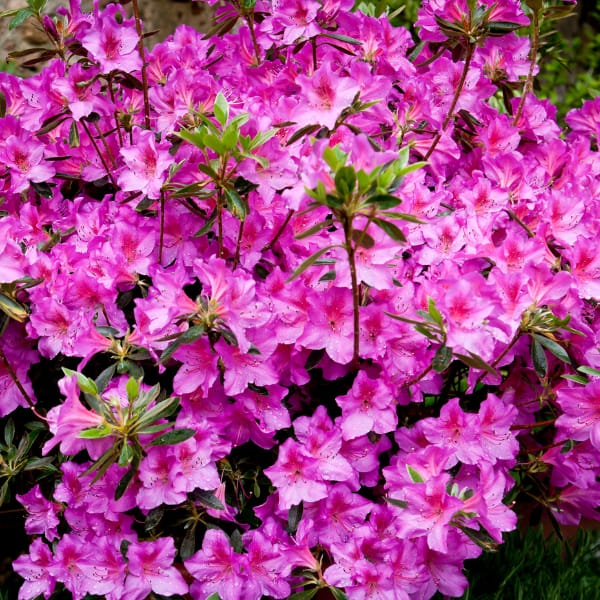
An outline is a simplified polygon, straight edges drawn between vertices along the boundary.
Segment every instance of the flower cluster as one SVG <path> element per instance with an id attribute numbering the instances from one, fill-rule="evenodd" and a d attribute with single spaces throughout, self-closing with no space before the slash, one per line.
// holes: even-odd
<path id="1" fill-rule="evenodd" d="M 351 0 L 234 2 L 217 10 L 217 32 L 208 39 L 187 25 L 149 52 L 140 45 L 140 21 L 115 4 L 87 15 L 74 0 L 56 18 L 41 18 L 52 46 L 45 69 L 27 80 L 0 73 L 0 417 L 30 408 L 49 428 L 41 448 L 44 475 L 16 496 L 27 512 L 25 529 L 33 537 L 29 551 L 13 562 L 24 581 L 18 598 L 28 600 L 65 588 L 77 600 L 91 593 L 115 600 L 141 600 L 151 593 L 231 600 L 259 600 L 329 589 L 336 599 L 460 597 L 467 585 L 462 563 L 501 543 L 527 499 L 534 498 L 553 521 L 566 525 L 597 518 L 600 501 L 600 310 L 600 98 L 570 112 L 565 133 L 554 120 L 555 108 L 528 91 L 513 98 L 509 91 L 535 72 L 526 39 L 514 32 L 529 21 L 517 2 L 425 1 L 418 18 L 423 45 L 386 20 L 351 11 Z M 40 373 L 59 385 L 54 394 Z"/>

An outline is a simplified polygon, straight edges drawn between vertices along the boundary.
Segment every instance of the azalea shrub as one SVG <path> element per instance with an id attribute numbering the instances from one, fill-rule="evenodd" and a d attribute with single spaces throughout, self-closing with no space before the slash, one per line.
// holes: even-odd
<path id="1" fill-rule="evenodd" d="M 40 73 L 25 80 L 0 72 L 0 385 L 2 502 L 21 508 L 30 545 L 14 562 L 22 600 L 54 597 L 125 599 L 172 596 L 206 600 L 310 599 L 418 599 L 461 596 L 467 587 L 463 561 L 496 549 L 505 534 L 540 514 L 557 528 L 597 521 L 600 502 L 600 308 L 600 98 L 569 111 L 564 131 L 556 123 L 553 104 L 533 94 L 540 26 L 562 7 L 544 1 L 424 0 L 415 23 L 419 38 L 381 18 L 353 10 L 350 0 L 238 1 L 217 6 L 215 30 L 205 35 L 186 25 L 149 51 L 135 0 L 131 17 L 118 3 L 86 14 L 74 0 L 53 18 L 43 13 L 43 0 L 28 0 L 27 7 L 3 13 L 14 28 L 30 17 L 47 33 L 48 45 L 20 54 L 28 64 L 45 63 Z"/>

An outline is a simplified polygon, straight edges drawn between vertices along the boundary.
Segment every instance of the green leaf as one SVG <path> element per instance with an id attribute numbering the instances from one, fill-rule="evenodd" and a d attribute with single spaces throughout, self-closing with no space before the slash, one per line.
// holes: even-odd
<path id="1" fill-rule="evenodd" d="M 118 458 L 119 449 L 115 446 L 113 446 L 106 450 L 91 466 L 87 468 L 83 475 L 88 475 L 95 471 L 96 471 L 96 475 L 94 477 L 93 482 L 97 481 Z"/>
<path id="2" fill-rule="evenodd" d="M 231 213 L 242 222 L 244 221 L 247 215 L 247 209 L 245 201 L 241 197 L 236 191 L 232 189 L 226 188 L 225 193 L 227 200 L 228 207 Z"/>
<path id="3" fill-rule="evenodd" d="M 333 172 L 337 172 L 339 169 L 345 165 L 348 157 L 348 154 L 344 152 L 337 145 L 334 147 L 329 146 L 325 148 L 323 154 L 323 158 Z"/>
<path id="4" fill-rule="evenodd" d="M 314 586 L 313 588 L 295 593 L 288 597 L 288 600 L 310 600 L 316 595 L 320 588 Z"/>
<path id="5" fill-rule="evenodd" d="M 124 442 L 121 447 L 121 449 L 118 460 L 118 464 L 120 467 L 124 467 L 130 464 L 133 459 L 135 454 L 133 449 L 128 443 Z"/>
<path id="6" fill-rule="evenodd" d="M 277 134 L 277 130 L 273 128 L 265 132 L 258 133 L 250 142 L 247 149 L 251 151 L 265 144 L 269 140 Z"/>
<path id="7" fill-rule="evenodd" d="M 518 23 L 503 21 L 489 21 L 488 24 L 488 31 L 489 35 L 494 36 L 500 36 L 505 35 L 520 28 L 524 26 Z"/>
<path id="8" fill-rule="evenodd" d="M 180 400 L 178 397 L 172 397 L 158 403 L 151 409 L 145 413 L 139 422 L 139 427 L 142 428 L 147 424 L 153 424 L 157 419 L 166 418 L 174 413 L 178 408 Z"/>
<path id="9" fill-rule="evenodd" d="M 404 220 L 410 222 L 417 224 L 424 224 L 424 221 L 413 215 L 401 212 L 391 211 L 384 211 L 379 214 L 388 218 Z"/>
<path id="10" fill-rule="evenodd" d="M 315 263 L 320 257 L 330 250 L 336 247 L 336 245 L 330 245 L 319 250 L 313 254 L 308 258 L 304 261 L 301 264 L 292 274 L 286 281 L 288 283 L 294 280 L 301 274 L 309 267 Z"/>
<path id="11" fill-rule="evenodd" d="M 452 523 L 462 531 L 473 542 L 487 552 L 497 552 L 499 544 L 481 525 L 479 530 L 457 523 Z"/>
<path id="12" fill-rule="evenodd" d="M 148 435 L 158 433 L 173 426 L 173 423 L 168 422 L 149 426 L 139 430 L 137 434 L 141 434 Z"/>
<path id="13" fill-rule="evenodd" d="M 352 239 L 355 243 L 356 247 L 362 247 L 368 249 L 375 247 L 375 241 L 369 234 L 364 231 L 360 230 L 352 230 Z"/>
<path id="14" fill-rule="evenodd" d="M 452 349 L 443 345 L 438 348 L 432 361 L 432 367 L 435 372 L 441 373 L 447 369 L 451 362 L 453 356 Z"/>
<path id="15" fill-rule="evenodd" d="M 290 535 L 295 535 L 296 533 L 303 514 L 303 504 L 301 501 L 299 504 L 291 506 L 288 511 L 288 517 L 287 530 Z"/>
<path id="16" fill-rule="evenodd" d="M 209 233 L 212 229 L 217 217 L 218 211 L 215 209 L 211 214 L 205 223 L 203 227 L 194 233 L 192 237 L 196 238 L 201 237 Z"/>
<path id="17" fill-rule="evenodd" d="M 367 204 L 376 204 L 379 209 L 387 209 L 392 208 L 401 204 L 402 200 L 395 196 L 388 194 L 376 194 L 371 196 L 366 199 Z"/>
<path id="18" fill-rule="evenodd" d="M 28 461 L 25 467 L 24 466 L 24 471 L 41 470 L 46 470 L 50 472 L 54 472 L 59 470 L 52 464 L 54 458 L 53 456 L 46 456 L 48 457 L 36 458 Z"/>
<path id="19" fill-rule="evenodd" d="M 14 8 L 16 9 L 12 9 L 1 11 L 0 12 L 0 18 L 2 18 L 16 15 L 21 9 L 19 8 Z"/>
<path id="20" fill-rule="evenodd" d="M 586 375 L 591 376 L 595 376 L 600 377 L 600 370 L 596 369 L 592 367 L 583 365 L 578 367 L 577 370 L 578 371 Z"/>
<path id="21" fill-rule="evenodd" d="M 213 109 L 215 117 L 222 127 L 226 127 L 225 126 L 229 118 L 229 105 L 223 94 L 220 91 L 215 98 Z"/>
<path id="22" fill-rule="evenodd" d="M 7 479 L 2 485 L 0 488 L 0 506 L 2 506 L 10 497 L 10 493 L 9 480 Z"/>
<path id="23" fill-rule="evenodd" d="M 211 594 L 210 596 L 205 599 L 207 600 L 221 600 L 219 594 L 215 592 L 216 593 Z M 237 21 L 237 18 L 236 19 Z"/>
<path id="24" fill-rule="evenodd" d="M 468 366 L 486 371 L 491 375 L 495 377 L 501 377 L 497 370 L 479 356 L 471 352 L 467 353 L 469 354 L 454 353 L 455 358 L 456 358 Z"/>
<path id="25" fill-rule="evenodd" d="M 19 10 L 11 20 L 8 27 L 10 31 L 22 25 L 24 22 L 35 14 L 32 10 L 28 8 L 24 8 Z"/>
<path id="26" fill-rule="evenodd" d="M 134 378 L 135 377 L 130 377 L 126 384 L 126 390 L 128 401 L 131 405 L 138 396 L 140 391 L 140 381 Z"/>
<path id="27" fill-rule="evenodd" d="M 586 385 L 589 383 L 589 379 L 585 376 L 583 375 L 569 374 L 565 374 L 561 376 L 562 378 L 582 385 Z"/>
<path id="28" fill-rule="evenodd" d="M 317 124 L 312 124 L 303 127 L 299 129 L 293 134 L 288 139 L 286 143 L 286 147 L 294 143 L 306 135 L 310 135 L 321 129 L 321 126 Z"/>
<path id="29" fill-rule="evenodd" d="M 422 483 L 425 481 L 422 477 L 414 468 L 407 464 L 406 467 L 409 476 L 414 483 Z"/>
<path id="30" fill-rule="evenodd" d="M 388 503 L 394 506 L 396 506 L 403 509 L 408 507 L 408 502 L 401 500 L 388 497 L 386 499 Z"/>
<path id="31" fill-rule="evenodd" d="M 299 233 L 294 236 L 295 239 L 303 239 L 315 234 L 323 229 L 331 227 L 333 225 L 333 221 L 330 219 L 325 219 L 325 220 Z"/>
<path id="32" fill-rule="evenodd" d="M 318 37 L 324 37 L 334 39 L 338 41 L 354 45 L 360 46 L 364 43 L 355 38 L 349 36 L 333 33 L 321 33 Z"/>
<path id="33" fill-rule="evenodd" d="M 113 434 L 113 429 L 107 424 L 103 424 L 97 427 L 89 428 L 80 431 L 77 437 L 84 439 L 99 439 L 104 438 L 109 436 Z"/>
<path id="34" fill-rule="evenodd" d="M 236 553 L 241 554 L 244 550 L 242 537 L 238 529 L 235 529 L 230 536 L 230 543 L 232 547 Z"/>
<path id="35" fill-rule="evenodd" d="M 334 270 L 330 270 L 321 277 L 319 278 L 319 282 L 334 281 L 336 278 L 336 271 Z"/>
<path id="36" fill-rule="evenodd" d="M 26 320 L 29 313 L 26 307 L 8 296 L 0 293 L 0 311 L 4 312 L 8 317 L 21 323 Z"/>
<path id="37" fill-rule="evenodd" d="M 163 351 L 159 360 L 159 364 L 163 364 L 172 356 L 179 346 L 186 344 L 190 344 L 204 335 L 205 331 L 204 325 L 195 325 L 185 331 L 172 343 Z"/>
<path id="38" fill-rule="evenodd" d="M 390 222 L 379 218 L 373 219 L 373 223 L 382 229 L 388 236 L 394 240 L 402 243 L 406 243 L 406 238 L 402 232 L 397 226 Z"/>
<path id="39" fill-rule="evenodd" d="M 144 521 L 144 530 L 149 532 L 153 529 L 155 529 L 160 522 L 163 516 L 165 511 L 163 506 L 159 506 L 150 510 Z"/>
<path id="40" fill-rule="evenodd" d="M 239 141 L 240 135 L 239 127 L 234 123 L 232 123 L 227 126 L 221 137 L 221 140 L 225 148 L 230 151 L 235 149 L 237 146 Z"/>
<path id="41" fill-rule="evenodd" d="M 196 547 L 196 523 L 193 523 L 188 529 L 185 534 L 180 547 L 179 553 L 182 560 L 185 560 L 189 558 L 195 553 Z"/>
<path id="42" fill-rule="evenodd" d="M 335 184 L 336 190 L 342 199 L 349 199 L 354 192 L 357 180 L 355 171 L 352 166 L 343 166 L 335 173 Z"/>
<path id="43" fill-rule="evenodd" d="M 15 427 L 13 419 L 9 418 L 5 426 L 4 431 L 4 439 L 7 446 L 11 446 L 14 439 L 15 431 Z"/>
<path id="44" fill-rule="evenodd" d="M 27 0 L 27 3 L 30 8 L 38 13 L 40 13 L 45 7 L 47 3 L 47 0 Z"/>
<path id="45" fill-rule="evenodd" d="M 45 182 L 38 182 L 30 181 L 31 186 L 37 194 L 47 199 L 51 199 L 53 195 L 53 184 L 49 184 Z"/>
<path id="46" fill-rule="evenodd" d="M 441 327 L 443 326 L 443 316 L 437 308 L 434 299 L 428 296 L 428 301 L 427 314 L 431 319 L 435 323 Z"/>
<path id="47" fill-rule="evenodd" d="M 217 510 L 223 510 L 226 508 L 221 501 L 215 496 L 213 492 L 198 489 L 193 492 L 192 496 L 194 500 L 209 508 Z"/>
<path id="48" fill-rule="evenodd" d="M 69 147 L 74 148 L 80 146 L 80 140 L 77 122 L 73 121 L 70 126 L 69 139 Z"/>
<path id="49" fill-rule="evenodd" d="M 559 344 L 555 341 L 547 337 L 535 333 L 531 335 L 536 341 L 549 351 L 556 357 L 560 360 L 568 364 L 571 364 L 571 360 L 568 354 L 564 348 Z"/>
<path id="50" fill-rule="evenodd" d="M 115 501 L 118 501 L 124 494 L 132 480 L 138 468 L 139 464 L 139 459 L 134 459 L 133 463 L 121 479 L 116 487 L 114 497 Z"/>
<path id="51" fill-rule="evenodd" d="M 151 446 L 172 445 L 180 443 L 192 437 L 195 433 L 195 429 L 189 429 L 185 428 L 183 429 L 175 429 L 167 433 L 161 435 L 151 441 L 149 445 Z"/>
<path id="52" fill-rule="evenodd" d="M 136 416 L 140 414 L 140 411 L 145 409 L 155 400 L 160 396 L 160 384 L 156 384 L 148 390 L 140 392 L 134 401 L 133 406 Z M 144 421 L 147 416 L 148 415 L 144 415 Z"/>
<path id="53" fill-rule="evenodd" d="M 225 155 L 227 151 L 225 144 L 215 135 L 210 133 L 204 128 L 201 135 L 202 142 L 204 146 L 212 150 L 217 154 L 221 156 Z"/>
<path id="54" fill-rule="evenodd" d="M 331 594 L 334 598 L 336 600 L 348 600 L 347 596 L 344 591 L 338 588 L 333 586 L 329 586 L 328 589 Z"/>
<path id="55" fill-rule="evenodd" d="M 78 385 L 81 391 L 94 396 L 98 396 L 98 389 L 95 382 L 91 379 L 79 372 L 73 371 L 69 369 L 63 368 L 63 372 L 68 376 L 76 375 Z"/>
<path id="56" fill-rule="evenodd" d="M 532 338 L 531 343 L 531 356 L 534 369 L 536 373 L 541 379 L 545 378 L 547 374 L 548 368 L 547 358 L 544 350 L 541 344 L 534 338 Z"/>

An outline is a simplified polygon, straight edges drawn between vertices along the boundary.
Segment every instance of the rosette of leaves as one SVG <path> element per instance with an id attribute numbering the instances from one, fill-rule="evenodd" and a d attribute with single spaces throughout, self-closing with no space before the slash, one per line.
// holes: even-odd
<path id="1" fill-rule="evenodd" d="M 178 134 L 180 138 L 194 145 L 201 150 L 205 160 L 197 167 L 207 178 L 200 182 L 184 186 L 174 190 L 173 196 L 183 198 L 191 196 L 202 199 L 215 199 L 216 206 L 203 228 L 196 233 L 198 237 L 210 232 L 216 220 L 218 231 L 219 256 L 223 257 L 223 233 L 222 212 L 225 208 L 243 224 L 248 211 L 248 205 L 244 196 L 252 187 L 251 183 L 236 175 L 237 165 L 244 159 L 254 160 L 264 168 L 269 165 L 265 157 L 256 154 L 255 151 L 275 134 L 275 130 L 260 132 L 252 137 L 241 133 L 242 126 L 247 123 L 250 117 L 246 112 L 231 118 L 229 104 L 223 94 L 219 91 L 214 102 L 213 111 L 214 120 L 201 113 L 197 115 L 200 124 L 193 130 L 181 130 Z"/>
<path id="2" fill-rule="evenodd" d="M 402 230 L 392 221 L 399 220 L 420 223 L 417 218 L 409 214 L 392 210 L 402 203 L 402 199 L 395 194 L 405 176 L 423 166 L 424 162 L 409 163 L 410 147 L 405 147 L 399 151 L 398 158 L 387 163 L 376 167 L 368 173 L 361 169 L 357 170 L 351 165 L 346 164 L 349 155 L 336 146 L 326 148 L 322 157 L 330 168 L 336 189 L 328 191 L 323 183 L 319 182 L 316 188 L 305 191 L 313 199 L 303 214 L 324 206 L 331 211 L 327 218 L 296 235 L 297 239 L 306 238 L 332 226 L 336 223 L 341 226 L 345 240 L 341 246 L 346 251 L 351 278 L 353 305 L 354 337 L 353 365 L 357 367 L 359 356 L 359 313 L 360 297 L 355 258 L 357 249 L 361 247 L 369 249 L 374 247 L 375 241 L 368 231 L 371 225 L 378 227 L 388 236 L 399 243 L 407 242 Z M 288 281 L 295 279 L 310 266 L 318 263 L 325 253 L 340 245 L 332 244 L 321 248 L 310 256 L 293 272 Z"/>
<path id="3" fill-rule="evenodd" d="M 119 400 L 108 400 L 102 397 L 101 393 L 108 382 L 102 375 L 95 381 L 78 372 L 63 369 L 66 375 L 75 375 L 80 389 L 92 410 L 103 418 L 103 422 L 98 426 L 82 430 L 78 437 L 91 440 L 111 437 L 114 443 L 87 469 L 86 474 L 96 472 L 93 481 L 98 481 L 113 463 L 128 469 L 121 479 L 115 491 L 115 500 L 123 495 L 134 476 L 145 453 L 144 446 L 171 445 L 185 441 L 194 435 L 194 429 L 172 429 L 173 423 L 165 420 L 176 412 L 180 401 L 178 397 L 163 398 L 158 384 L 145 391 L 141 390 L 141 380 L 130 376 L 126 384 L 127 402 L 126 406 L 122 406 Z M 160 434 L 145 444 L 139 436 L 150 436 Z"/>

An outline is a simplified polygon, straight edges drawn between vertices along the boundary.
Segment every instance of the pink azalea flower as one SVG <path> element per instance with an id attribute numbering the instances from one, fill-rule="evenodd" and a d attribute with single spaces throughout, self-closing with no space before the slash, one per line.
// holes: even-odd
<path id="1" fill-rule="evenodd" d="M 314 502 L 326 497 L 328 493 L 327 487 L 320 477 L 318 470 L 318 463 L 314 458 L 307 456 L 300 445 L 292 439 L 287 439 L 279 448 L 279 455 L 275 464 L 263 471 L 278 489 L 279 495 L 279 508 L 285 510 L 303 501 Z"/>
<path id="2" fill-rule="evenodd" d="M 349 77 L 342 77 L 338 73 L 334 73 L 329 63 L 325 63 L 315 70 L 312 76 L 299 75 L 295 81 L 301 88 L 305 101 L 298 105 L 293 118 L 301 125 L 316 123 L 324 126 L 329 129 L 333 129 L 336 121 L 343 110 L 351 105 L 354 98 L 359 92 L 359 85 Z"/>
<path id="3" fill-rule="evenodd" d="M 25 581 L 19 590 L 18 600 L 33 600 L 41 595 L 47 600 L 52 594 L 56 584 L 56 580 L 50 573 L 50 568 L 54 561 L 52 553 L 48 546 L 40 538 L 35 538 L 31 544 L 29 550 L 29 554 L 24 554 L 20 556 L 12 562 L 12 567 Z"/>
<path id="4" fill-rule="evenodd" d="M 44 446 L 42 451 L 45 456 L 54 447 L 59 444 L 62 453 L 67 455 L 74 454 L 85 447 L 86 441 L 77 436 L 85 429 L 101 426 L 104 422 L 104 418 L 95 412 L 84 407 L 79 400 L 80 390 L 75 376 L 62 378 L 59 383 L 59 387 L 65 398 L 62 404 L 51 409 L 48 414 L 48 421 L 50 430 L 53 436 Z"/>
<path id="5" fill-rule="evenodd" d="M 325 293 L 309 297 L 309 323 L 297 342 L 310 349 L 320 349 L 324 347 L 331 359 L 340 364 L 348 364 L 352 358 L 352 307 L 350 290 L 343 288 L 332 287 Z"/>
<path id="6" fill-rule="evenodd" d="M 175 485 L 175 481 L 179 480 L 183 475 L 180 464 L 173 465 L 173 460 L 167 447 L 161 446 L 148 448 L 146 455 L 140 464 L 138 475 L 141 485 L 137 493 L 136 500 L 138 506 L 144 510 L 149 510 L 163 504 L 176 505 L 186 500 L 185 485 Z"/>
<path id="7" fill-rule="evenodd" d="M 118 177 L 118 182 L 123 191 L 141 191 L 150 199 L 160 199 L 161 189 L 166 179 L 166 171 L 172 162 L 172 158 L 168 153 L 168 145 L 156 142 L 155 135 L 152 131 L 144 130 L 138 133 L 135 145 L 122 148 L 120 152 L 124 159 L 126 167 Z"/>
<path id="8" fill-rule="evenodd" d="M 319 474 L 323 479 L 333 481 L 346 481 L 354 477 L 354 470 L 346 458 L 341 454 L 342 436 L 338 423 L 334 424 L 328 416 L 326 408 L 321 405 L 315 411 L 312 417 L 299 417 L 294 420 L 294 431 L 298 440 L 302 445 L 305 453 L 316 460 Z"/>
<path id="9" fill-rule="evenodd" d="M 481 403 L 479 414 L 481 433 L 481 444 L 487 456 L 486 458 L 493 464 L 498 460 L 506 460 L 514 462 L 519 449 L 519 442 L 509 428 L 515 423 L 518 411 L 514 405 L 507 404 L 493 394 L 489 394 L 486 400 Z"/>
<path id="10" fill-rule="evenodd" d="M 118 24 L 114 17 L 118 12 L 122 18 L 121 9 L 116 7 L 112 10 L 104 12 L 95 16 L 95 26 L 87 31 L 81 40 L 82 45 L 89 51 L 92 59 L 97 61 L 105 74 L 117 70 L 129 72 L 138 70 L 141 65 L 137 48 L 139 37 L 134 28 L 128 26 L 128 21 Z"/>
<path id="11" fill-rule="evenodd" d="M 154 541 L 132 542 L 127 548 L 127 572 L 123 600 L 144 600 L 151 591 L 166 596 L 177 594 L 184 595 L 188 593 L 188 587 L 182 575 L 176 567 L 171 566 L 176 554 L 173 538 L 164 536 Z"/>
<path id="12" fill-rule="evenodd" d="M 396 429 L 397 421 L 396 411 L 391 390 L 379 380 L 370 379 L 365 371 L 360 371 L 355 380 L 351 390 L 347 395 L 337 397 L 336 401 L 342 409 L 342 433 L 345 440 L 353 439 L 373 431 L 380 434 L 388 433 Z"/>
<path id="13" fill-rule="evenodd" d="M 245 593 L 248 600 L 259 599 L 268 596 L 276 598 L 287 598 L 291 594 L 290 585 L 286 579 L 293 568 L 287 557 L 278 544 L 275 544 L 257 529 L 244 536 L 251 539 L 248 543 L 245 538 L 247 551 L 248 581 Z"/>
<path id="14" fill-rule="evenodd" d="M 83 564 L 90 564 L 93 559 L 92 557 L 93 549 L 89 544 L 78 536 L 70 534 L 64 534 L 58 542 L 54 551 L 54 559 L 48 570 L 50 574 L 55 580 L 63 582 L 66 588 L 73 596 L 74 600 L 81 600 L 90 590 L 90 586 L 94 585 L 87 576 L 83 569 Z"/>
<path id="15" fill-rule="evenodd" d="M 47 540 L 51 542 L 59 537 L 56 527 L 60 524 L 59 514 L 61 510 L 61 505 L 56 502 L 47 500 L 42 494 L 38 484 L 25 494 L 16 496 L 17 500 L 24 506 L 27 512 L 27 517 L 25 523 L 25 530 L 29 535 L 38 534 L 43 534 Z"/>
<path id="16" fill-rule="evenodd" d="M 455 451 L 455 460 L 468 464 L 476 464 L 484 455 L 480 439 L 480 421 L 479 416 L 471 413 L 465 413 L 460 407 L 458 398 L 453 398 L 442 407 L 439 418 L 429 418 L 421 420 L 420 424 L 427 439 L 432 443 L 451 448 Z"/>
<path id="17" fill-rule="evenodd" d="M 444 473 L 423 483 L 411 484 L 404 494 L 409 507 L 402 513 L 404 517 L 402 521 L 403 535 L 426 535 L 428 547 L 433 550 L 444 553 L 448 552 L 448 533 L 451 528 L 450 522 L 463 507 L 463 501 L 456 497 L 448 494 L 446 487 L 450 480 L 450 475 Z"/>
<path id="18" fill-rule="evenodd" d="M 197 552 L 185 562 L 185 567 L 195 579 L 190 588 L 190 592 L 194 600 L 203 600 L 210 595 L 216 592 L 222 600 L 244 600 L 248 598 L 245 594 L 244 587 L 246 576 L 246 560 L 244 555 L 235 553 L 225 533 L 218 529 L 208 529 L 205 534 L 201 551 Z"/>
<path id="19" fill-rule="evenodd" d="M 27 189 L 31 182 L 44 182 L 50 180 L 56 173 L 54 167 L 44 162 L 45 148 L 43 144 L 31 136 L 28 132 L 23 131 L 13 135 L 9 135 L 0 146 L 0 161 L 8 168 L 11 178 L 11 188 L 14 193 L 19 193 Z"/>

